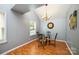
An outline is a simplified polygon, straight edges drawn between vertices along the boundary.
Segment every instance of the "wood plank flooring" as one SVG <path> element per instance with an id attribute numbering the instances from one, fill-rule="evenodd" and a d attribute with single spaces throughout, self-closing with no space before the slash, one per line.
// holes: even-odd
<path id="1" fill-rule="evenodd" d="M 68 49 L 65 43 L 63 42 L 61 42 L 57 41 L 56 43 L 56 47 L 55 47 L 51 44 L 52 45 L 47 44 L 44 48 L 44 50 L 42 46 L 40 46 L 38 47 L 39 44 L 37 40 L 33 41 L 32 42 L 21 47 L 6 54 L 9 55 L 71 55 L 71 54 Z M 53 41 L 50 42 L 53 43 Z"/>

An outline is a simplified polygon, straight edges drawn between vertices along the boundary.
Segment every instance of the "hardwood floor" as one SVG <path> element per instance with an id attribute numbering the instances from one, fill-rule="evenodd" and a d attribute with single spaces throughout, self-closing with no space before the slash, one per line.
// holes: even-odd
<path id="1" fill-rule="evenodd" d="M 51 44 L 52 45 L 47 44 L 44 48 L 44 50 L 42 46 L 37 47 L 39 46 L 37 45 L 39 45 L 37 40 L 34 41 L 21 47 L 6 54 L 9 55 L 71 55 L 71 54 L 68 49 L 65 43 L 63 42 L 61 42 L 57 41 L 56 43 L 56 47 L 55 47 Z M 53 43 L 53 41 L 50 42 Z"/>

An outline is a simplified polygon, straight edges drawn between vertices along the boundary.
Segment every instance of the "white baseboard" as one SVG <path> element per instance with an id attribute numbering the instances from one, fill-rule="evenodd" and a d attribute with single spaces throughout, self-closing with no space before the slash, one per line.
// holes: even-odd
<path id="1" fill-rule="evenodd" d="M 34 39 L 30 41 L 21 45 L 9 50 L 1 54 L 1 55 L 5 55 L 10 52 L 14 50 L 23 46 L 37 39 Z M 66 41 L 64 40 L 58 40 L 56 41 L 65 42 L 68 48 L 68 49 L 72 55 L 73 55 L 73 54 Z"/>
<path id="2" fill-rule="evenodd" d="M 69 46 L 67 42 L 65 41 L 66 44 L 71 54 L 74 55 Z"/>
<path id="3" fill-rule="evenodd" d="M 65 40 L 57 40 L 55 41 L 65 42 Z"/>
<path id="4" fill-rule="evenodd" d="M 10 52 L 12 51 L 25 45 L 32 42 L 33 41 L 37 39 L 33 39 L 33 40 L 27 42 L 23 44 L 11 49 L 1 54 L 1 55 L 5 55 Z"/>

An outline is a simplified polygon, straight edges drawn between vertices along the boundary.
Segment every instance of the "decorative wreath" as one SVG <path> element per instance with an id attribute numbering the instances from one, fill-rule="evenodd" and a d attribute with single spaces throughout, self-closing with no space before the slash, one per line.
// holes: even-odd
<path id="1" fill-rule="evenodd" d="M 52 22 L 49 22 L 47 25 L 48 28 L 51 29 L 55 26 L 54 25 Z"/>

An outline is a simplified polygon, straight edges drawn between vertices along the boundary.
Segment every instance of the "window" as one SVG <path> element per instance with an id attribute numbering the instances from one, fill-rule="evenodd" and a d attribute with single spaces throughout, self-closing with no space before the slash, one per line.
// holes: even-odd
<path id="1" fill-rule="evenodd" d="M 37 34 L 36 33 L 36 22 L 34 21 L 30 21 L 30 36 Z"/>
<path id="2" fill-rule="evenodd" d="M 6 42 L 5 37 L 5 13 L 1 12 L 0 13 L 0 43 L 2 43 Z"/>

